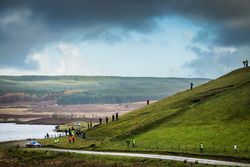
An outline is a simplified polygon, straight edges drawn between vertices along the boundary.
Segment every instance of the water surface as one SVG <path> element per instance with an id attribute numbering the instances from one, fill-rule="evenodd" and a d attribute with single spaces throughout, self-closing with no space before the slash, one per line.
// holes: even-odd
<path id="1" fill-rule="evenodd" d="M 57 134 L 57 132 L 54 132 L 55 126 L 57 125 L 34 125 L 24 124 L 6 123 L 0 123 L 0 141 L 8 141 L 25 139 L 32 138 L 44 138 L 47 133 L 52 134 Z"/>

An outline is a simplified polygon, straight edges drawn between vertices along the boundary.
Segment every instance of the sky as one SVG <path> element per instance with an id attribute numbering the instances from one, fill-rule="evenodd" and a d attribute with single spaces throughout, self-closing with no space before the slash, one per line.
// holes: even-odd
<path id="1" fill-rule="evenodd" d="M 243 66 L 242 60 L 250 59 L 250 0 L 124 0 L 29 0 L 0 0 L 0 75 L 89 75 L 112 76 L 153 77 L 192 77 L 215 78 Z"/>

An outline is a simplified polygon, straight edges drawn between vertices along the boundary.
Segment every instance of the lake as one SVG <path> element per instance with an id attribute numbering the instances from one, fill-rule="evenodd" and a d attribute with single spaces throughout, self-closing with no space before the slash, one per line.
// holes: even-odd
<path id="1" fill-rule="evenodd" d="M 6 123 L 0 123 L 0 141 L 8 141 L 25 139 L 30 138 L 44 138 L 47 133 L 54 135 L 60 133 L 55 132 L 54 130 L 56 125 L 34 125 L 24 124 Z"/>

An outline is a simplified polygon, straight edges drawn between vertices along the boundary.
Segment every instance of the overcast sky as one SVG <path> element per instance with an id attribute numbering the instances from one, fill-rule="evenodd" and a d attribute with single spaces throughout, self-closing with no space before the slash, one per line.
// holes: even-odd
<path id="1" fill-rule="evenodd" d="M 86 75 L 166 77 L 200 77 L 215 78 L 230 71 L 243 66 L 242 61 L 250 58 L 250 0 L 244 0 L 143 0 L 0 0 L 0 75 Z"/>

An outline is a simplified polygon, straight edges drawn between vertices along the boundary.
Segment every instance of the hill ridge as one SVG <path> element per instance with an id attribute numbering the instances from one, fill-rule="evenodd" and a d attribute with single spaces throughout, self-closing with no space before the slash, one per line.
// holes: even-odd
<path id="1" fill-rule="evenodd" d="M 185 143 L 198 143 L 203 141 L 208 145 L 212 143 L 218 144 L 222 142 L 219 138 L 225 135 L 232 135 L 231 140 L 228 140 L 226 144 L 231 144 L 235 141 L 240 144 L 250 144 L 250 135 L 243 135 L 249 130 L 250 124 L 250 112 L 247 110 L 250 106 L 248 103 L 250 100 L 250 68 L 243 68 L 231 72 L 215 80 L 210 81 L 191 90 L 182 91 L 161 100 L 160 101 L 122 116 L 118 122 L 111 123 L 107 126 L 103 125 L 94 130 L 87 131 L 88 136 L 93 139 L 96 135 L 100 138 L 111 138 L 115 140 L 124 140 L 133 136 L 147 143 L 151 143 L 156 140 L 160 143 L 167 141 L 173 143 L 177 143 L 184 140 L 180 138 L 185 138 Z M 190 131 L 193 127 L 195 130 Z M 169 135 L 164 135 L 165 132 Z M 234 97 L 239 95 L 241 97 Z"/>

